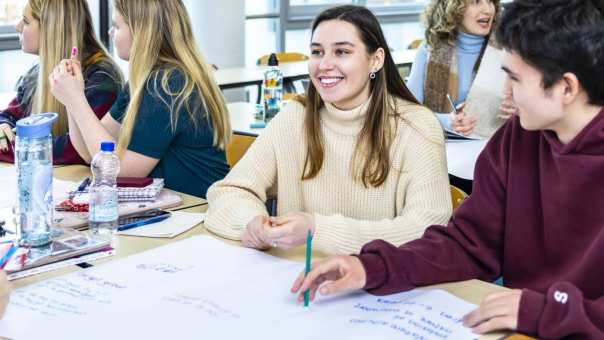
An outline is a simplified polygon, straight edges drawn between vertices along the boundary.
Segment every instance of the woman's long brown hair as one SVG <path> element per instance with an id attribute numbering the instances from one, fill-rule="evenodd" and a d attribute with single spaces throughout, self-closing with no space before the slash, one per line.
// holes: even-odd
<path id="1" fill-rule="evenodd" d="M 381 47 L 385 53 L 384 67 L 375 73 L 370 85 L 370 102 L 367 112 L 365 121 L 359 134 L 352 161 L 354 176 L 362 182 L 364 186 L 378 187 L 383 184 L 387 177 L 390 169 L 390 146 L 396 134 L 395 127 L 392 123 L 392 116 L 398 116 L 393 98 L 396 97 L 419 104 L 402 79 L 389 51 L 385 38 L 376 17 L 365 7 L 347 5 L 328 9 L 319 14 L 312 23 L 312 35 L 321 22 L 332 20 L 343 20 L 355 26 L 368 54 L 373 54 Z M 307 144 L 302 180 L 312 179 L 318 174 L 322 167 L 325 155 L 323 138 L 320 126 L 320 111 L 324 103 L 311 81 L 306 96 L 297 98 L 305 107 L 304 133 Z"/>

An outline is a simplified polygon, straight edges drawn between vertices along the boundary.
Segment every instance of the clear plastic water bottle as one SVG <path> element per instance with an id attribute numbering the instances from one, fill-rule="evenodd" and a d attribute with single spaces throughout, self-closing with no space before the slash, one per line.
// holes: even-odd
<path id="1" fill-rule="evenodd" d="M 281 108 L 283 85 L 283 77 L 278 65 L 278 60 L 275 53 L 270 55 L 268 62 L 268 68 L 264 71 L 263 92 L 264 117 L 266 122 L 270 121 L 280 110 Z"/>
<path id="2" fill-rule="evenodd" d="M 90 231 L 94 234 L 102 234 L 109 235 L 117 232 L 118 222 L 118 200 L 117 177 L 120 169 L 119 158 L 113 153 L 115 146 L 113 142 L 101 142 L 101 151 L 94 156 L 91 163 L 91 171 L 93 177 L 89 191 L 90 195 L 89 206 L 89 225 Z"/>
<path id="3" fill-rule="evenodd" d="M 51 243 L 51 229 L 53 221 L 52 172 L 52 141 L 51 130 L 52 124 L 59 115 L 55 113 L 44 113 L 30 116 L 17 121 L 17 134 L 15 146 L 15 163 L 17 172 L 18 199 L 15 208 L 15 215 L 19 233 L 19 245 L 29 247 L 42 247 Z"/>

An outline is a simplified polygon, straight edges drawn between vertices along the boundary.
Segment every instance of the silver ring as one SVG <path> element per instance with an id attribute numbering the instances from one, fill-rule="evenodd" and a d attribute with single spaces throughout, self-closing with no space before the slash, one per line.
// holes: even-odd
<path id="1" fill-rule="evenodd" d="M 277 241 L 273 241 L 272 243 L 272 247 L 275 248 L 277 247 Z"/>

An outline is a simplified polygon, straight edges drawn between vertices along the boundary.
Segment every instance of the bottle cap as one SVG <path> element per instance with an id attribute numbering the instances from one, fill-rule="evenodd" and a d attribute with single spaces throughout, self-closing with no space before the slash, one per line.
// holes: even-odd
<path id="1" fill-rule="evenodd" d="M 275 53 L 271 53 L 268 60 L 268 66 L 278 66 L 279 64 L 279 62 Z"/>
<path id="2" fill-rule="evenodd" d="M 113 142 L 103 141 L 105 142 L 101 142 L 101 151 L 108 152 L 113 152 L 115 147 L 115 145 Z"/>
<path id="3" fill-rule="evenodd" d="M 28 138 L 38 138 L 45 137 L 51 135 L 51 128 L 53 123 L 58 117 L 58 113 L 41 113 L 39 114 L 33 114 L 25 118 L 18 120 L 16 124 L 17 128 L 17 136 L 21 138 L 25 137 Z"/>

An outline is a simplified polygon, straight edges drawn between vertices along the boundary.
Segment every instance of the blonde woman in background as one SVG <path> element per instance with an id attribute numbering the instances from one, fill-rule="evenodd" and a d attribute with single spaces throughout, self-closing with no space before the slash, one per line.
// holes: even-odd
<path id="1" fill-rule="evenodd" d="M 65 59 L 56 67 L 50 78 L 53 95 L 67 107 L 74 144 L 82 158 L 88 161 L 99 151 L 101 141 L 113 141 L 118 143 L 118 151 L 121 161 L 120 176 L 144 177 L 149 176 L 163 178 L 168 188 L 205 198 L 207 189 L 212 183 L 224 177 L 228 171 L 224 149 L 230 139 L 231 131 L 225 101 L 195 43 L 188 14 L 181 0 L 116 0 L 112 27 L 110 33 L 119 57 L 129 61 L 129 79 L 127 88 L 121 93 L 107 116 L 100 120 L 95 116 L 83 95 L 82 75 L 78 64 Z M 68 71 L 73 66 L 75 76 Z"/>
<path id="2" fill-rule="evenodd" d="M 68 132 L 68 119 L 65 106 L 55 99 L 49 89 L 48 78 L 53 69 L 62 59 L 69 58 L 73 47 L 80 49 L 76 60 L 81 64 L 84 96 L 96 117 L 102 118 L 114 102 L 122 86 L 122 77 L 120 71 L 95 36 L 90 12 L 86 0 L 28 0 L 22 18 L 16 27 L 19 34 L 22 50 L 26 53 L 39 55 L 39 62 L 28 71 L 17 83 L 17 95 L 5 109 L 0 111 L 0 133 L 3 137 L 0 141 L 0 161 L 14 162 L 14 155 L 10 144 L 14 142 L 14 135 L 12 131 L 17 120 L 31 114 L 46 112 L 59 112 L 59 118 L 53 127 L 53 159 L 55 164 L 71 164 L 84 162 L 75 150 Z"/>
<path id="3" fill-rule="evenodd" d="M 205 227 L 221 236 L 242 241 L 244 246 L 260 249 L 274 247 L 289 249 L 305 243 L 308 231 L 312 232 L 314 248 L 327 253 L 348 253 L 358 251 L 364 243 L 379 238 L 399 243 L 419 238 L 429 224 L 446 222 L 451 214 L 451 200 L 447 177 L 443 135 L 437 120 L 431 112 L 418 104 L 404 84 L 393 61 L 378 20 L 367 8 L 358 6 L 340 6 L 324 11 L 313 21 L 310 48 L 309 72 L 311 80 L 307 94 L 288 104 L 272 121 L 226 178 L 212 186 L 208 193 L 209 209 Z M 278 194 L 278 217 L 268 217 L 265 202 L 270 194 Z"/>

